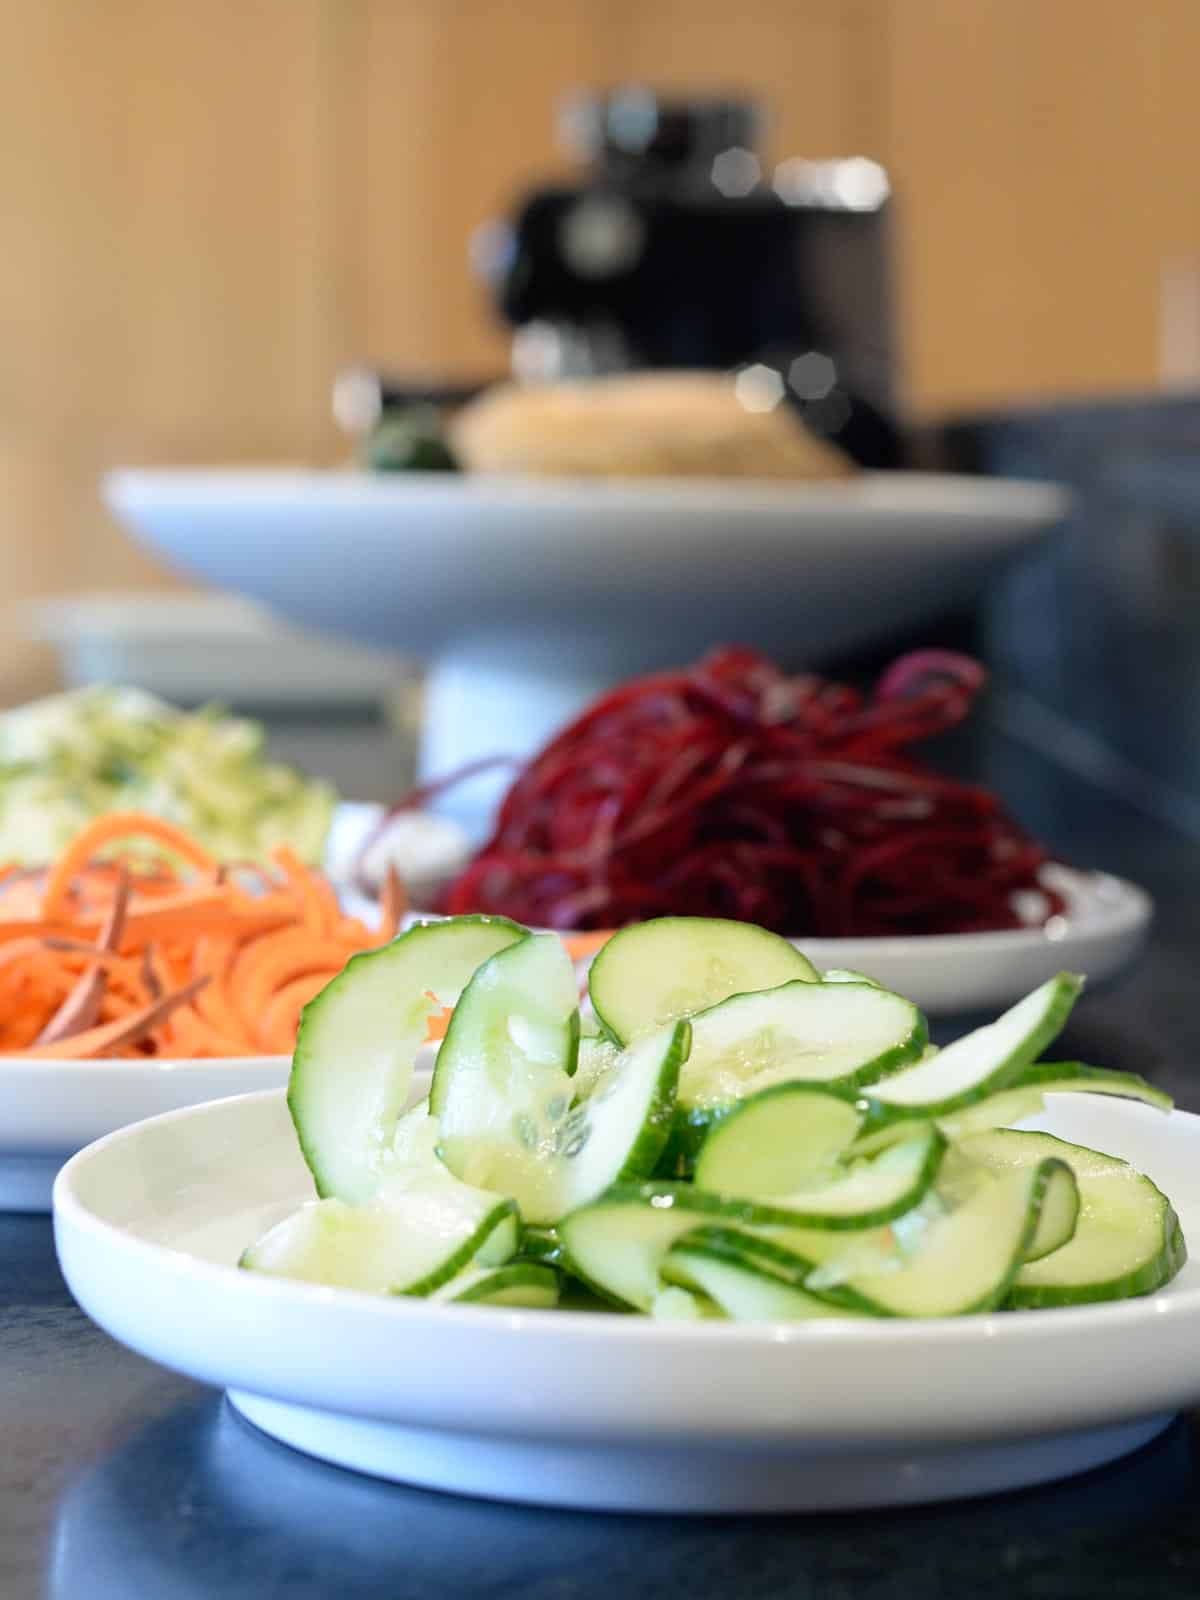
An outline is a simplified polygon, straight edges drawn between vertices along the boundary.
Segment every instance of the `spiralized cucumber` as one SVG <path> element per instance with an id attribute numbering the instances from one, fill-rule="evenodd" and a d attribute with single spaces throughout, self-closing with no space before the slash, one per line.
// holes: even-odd
<path id="1" fill-rule="evenodd" d="M 289 1101 L 322 1200 L 308 1203 L 245 1252 L 244 1267 L 328 1284 L 482 1307 L 614 1307 L 672 1321 L 943 1317 L 1128 1297 L 1162 1289 L 1187 1259 L 1179 1218 L 1153 1181 L 1110 1155 L 1008 1127 L 1063 1091 L 1125 1096 L 1165 1112 L 1170 1100 L 1137 1075 L 1042 1059 L 1079 995 L 1081 979 L 1060 973 L 987 1026 L 935 1051 L 912 1004 L 853 972 L 816 974 L 787 942 L 743 924 L 671 917 L 616 935 L 593 965 L 591 1000 L 606 1037 L 582 1036 L 573 969 L 555 936 L 466 917 L 434 925 L 348 967 L 310 1007 L 294 1064 Z M 433 1002 L 459 996 L 438 1060 L 429 1106 L 400 1117 L 411 1057 Z"/>

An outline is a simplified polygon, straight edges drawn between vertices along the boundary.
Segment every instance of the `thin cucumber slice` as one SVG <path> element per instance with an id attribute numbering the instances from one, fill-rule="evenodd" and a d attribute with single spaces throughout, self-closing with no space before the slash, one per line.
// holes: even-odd
<path id="1" fill-rule="evenodd" d="M 1169 1112 L 1174 1104 L 1172 1097 L 1137 1074 L 1091 1066 L 1078 1062 L 1040 1062 L 1032 1065 L 1022 1071 L 1013 1087 L 1036 1089 L 1043 1093 L 1077 1092 L 1104 1094 L 1136 1100 L 1162 1111 Z"/>
<path id="2" fill-rule="evenodd" d="M 1036 1114 L 1044 1108 L 1044 1094 L 1036 1087 L 1018 1087 L 998 1091 L 968 1105 L 933 1118 L 942 1133 L 952 1143 L 971 1134 L 1007 1126 Z M 865 1097 L 857 1103 L 864 1114 L 862 1131 L 847 1154 L 856 1158 L 877 1153 L 892 1144 L 911 1136 L 912 1129 L 930 1119 L 917 1115 L 902 1115 Z"/>
<path id="3" fill-rule="evenodd" d="M 506 919 L 475 916 L 418 925 L 379 950 L 359 954 L 303 1009 L 289 1083 L 288 1103 L 302 1153 L 314 1177 L 318 1195 L 356 1203 L 369 1199 L 387 1166 L 395 1125 L 410 1092 L 414 1059 L 426 1036 L 428 1019 L 437 1006 L 453 1005 L 477 968 L 502 948 L 527 936 L 524 929 Z"/>
<path id="4" fill-rule="evenodd" d="M 725 1315 L 719 1306 L 707 1296 L 696 1290 L 690 1290 L 676 1284 L 666 1284 L 658 1291 L 648 1313 L 658 1321 L 699 1321 L 713 1319 L 721 1320 Z"/>
<path id="5" fill-rule="evenodd" d="M 791 1192 L 817 1174 L 826 1172 L 857 1136 L 863 1116 L 851 1101 L 814 1084 L 790 1082 L 774 1085 L 741 1102 L 707 1134 L 696 1164 L 694 1179 L 699 1187 L 715 1193 L 761 1197 Z"/>
<path id="6" fill-rule="evenodd" d="M 667 917 L 629 926 L 615 933 L 596 955 L 589 972 L 589 997 L 602 1029 L 620 1045 L 667 1023 L 711 1007 L 735 994 L 772 987 L 792 981 L 816 981 L 817 973 L 809 961 L 785 939 L 752 924 L 718 919 Z"/>
<path id="7" fill-rule="evenodd" d="M 930 1124 L 923 1135 L 888 1150 L 873 1162 L 862 1162 L 824 1186 L 762 1203 L 747 1199 L 712 1194 L 691 1184 L 657 1181 L 635 1187 L 614 1187 L 595 1202 L 565 1216 L 558 1226 L 565 1268 L 589 1286 L 625 1304 L 648 1310 L 658 1289 L 660 1264 L 677 1239 L 695 1227 L 713 1224 L 796 1233 L 796 1229 L 840 1234 L 873 1229 L 917 1207 L 932 1185 L 946 1147 L 938 1131 Z"/>
<path id="8" fill-rule="evenodd" d="M 759 1222 L 792 1228 L 822 1230 L 863 1230 L 886 1224 L 919 1204 L 934 1183 L 948 1145 L 934 1124 L 927 1124 L 921 1131 L 870 1160 L 856 1162 L 820 1187 L 801 1189 L 785 1195 L 745 1196 L 759 1205 Z"/>
<path id="9" fill-rule="evenodd" d="M 460 1183 L 436 1159 L 437 1125 L 422 1105 L 402 1119 L 397 1139 L 402 1152 L 399 1167 L 380 1182 L 369 1200 L 355 1207 L 335 1197 L 308 1202 L 260 1237 L 243 1255 L 239 1264 L 249 1270 L 322 1284 L 377 1293 L 428 1294 L 474 1263 L 499 1264 L 515 1253 L 519 1232 L 515 1207 L 507 1198 Z"/>
<path id="10" fill-rule="evenodd" d="M 826 1288 L 817 1274 L 809 1274 L 803 1286 L 838 1303 L 884 1316 L 945 1317 L 989 1310 L 1003 1303 L 1022 1267 L 1045 1205 L 1061 1206 L 1067 1203 L 1053 1191 L 1076 1187 L 1071 1168 L 1062 1160 L 1049 1159 L 1007 1174 L 977 1190 L 962 1206 L 926 1227 L 914 1253 L 899 1267 L 852 1276 L 838 1288 Z"/>
<path id="11" fill-rule="evenodd" d="M 876 1159 L 839 1167 L 834 1164 L 853 1138 L 859 1119 L 854 1107 L 832 1095 L 814 1092 L 810 1086 L 784 1085 L 745 1103 L 710 1133 L 698 1161 L 695 1186 L 710 1194 L 729 1195 L 770 1208 L 773 1221 L 795 1228 L 871 1228 L 886 1223 L 918 1204 L 935 1179 L 948 1146 L 934 1123 L 913 1125 L 909 1139 L 889 1146 Z"/>
<path id="12" fill-rule="evenodd" d="M 529 1262 L 514 1262 L 494 1269 L 473 1271 L 456 1277 L 435 1291 L 431 1298 L 452 1303 L 473 1303 L 539 1309 L 553 1309 L 559 1301 L 559 1277 L 552 1268 Z"/>
<path id="13" fill-rule="evenodd" d="M 508 948 L 478 971 L 460 1000 L 442 1046 L 431 1090 L 431 1105 L 441 1118 L 443 1160 L 465 1181 L 510 1195 L 528 1223 L 551 1224 L 566 1212 L 588 1203 L 612 1184 L 648 1176 L 659 1159 L 671 1128 L 678 1077 L 690 1045 L 690 1025 L 682 1021 L 646 1036 L 613 1057 L 591 1081 L 587 1098 L 572 1106 L 575 1084 L 568 1071 L 578 1013 L 573 969 L 558 938 L 544 934 Z"/>
<path id="14" fill-rule="evenodd" d="M 410 1189 L 395 1203 L 388 1197 L 386 1180 L 374 1197 L 360 1206 L 351 1206 L 336 1198 L 310 1201 L 286 1218 L 244 1252 L 239 1265 L 248 1270 L 320 1284 L 375 1293 L 426 1294 L 473 1263 L 492 1241 L 499 1255 L 512 1249 L 516 1239 L 516 1210 L 508 1200 L 492 1195 L 479 1202 L 438 1189 L 434 1195 Z"/>
<path id="15" fill-rule="evenodd" d="M 1049 1042 L 1061 1031 L 1082 988 L 1082 978 L 1062 972 L 1029 994 L 994 1022 L 965 1035 L 928 1058 L 872 1086 L 871 1097 L 900 1114 L 936 1117 L 958 1110 L 1001 1089 L 1012 1087 Z"/>
<path id="16" fill-rule="evenodd" d="M 620 1054 L 620 1048 L 606 1037 L 582 1035 L 579 1042 L 578 1060 L 574 1076 L 573 1095 L 576 1103 L 589 1097 L 598 1083 L 615 1064 Z"/>
<path id="17" fill-rule="evenodd" d="M 557 1264 L 561 1258 L 561 1244 L 555 1227 L 537 1226 L 527 1226 L 522 1229 L 518 1252 L 521 1258 L 540 1263 Z"/>
<path id="18" fill-rule="evenodd" d="M 519 1236 L 517 1211 L 508 1198 L 462 1184 L 448 1172 L 437 1155 L 439 1128 L 423 1102 L 398 1119 L 390 1168 L 368 1201 L 354 1207 L 335 1197 L 308 1202 L 274 1227 L 244 1253 L 239 1264 L 247 1269 L 329 1285 L 380 1293 L 427 1294 L 473 1264 L 500 1265 L 516 1252 Z"/>
<path id="19" fill-rule="evenodd" d="M 925 1048 L 927 1033 L 924 1018 L 910 1002 L 875 985 L 793 982 L 762 992 L 740 994 L 693 1017 L 693 1050 L 680 1085 L 680 1099 L 691 1113 L 727 1107 L 776 1083 L 800 1081 L 849 1089 L 876 1081 L 916 1060 Z"/>
<path id="20" fill-rule="evenodd" d="M 939 1127 L 949 1141 L 955 1142 L 974 1133 L 1010 1125 L 1040 1112 L 1044 1107 L 1044 1098 L 1041 1091 L 1033 1087 L 1019 1087 L 999 1092 L 971 1105 L 943 1115 L 936 1119 Z"/>
<path id="21" fill-rule="evenodd" d="M 882 987 L 878 981 L 867 975 L 852 969 L 830 968 L 820 973 L 820 981 L 824 983 L 839 983 L 864 984 L 874 987 Z"/>
<path id="22" fill-rule="evenodd" d="M 755 1208 L 733 1206 L 684 1184 L 658 1182 L 612 1189 L 599 1200 L 564 1217 L 558 1227 L 565 1269 L 594 1291 L 623 1305 L 650 1312 L 660 1288 L 659 1266 L 675 1241 L 696 1227 L 733 1212 L 735 1220 L 744 1220 Z"/>
<path id="23" fill-rule="evenodd" d="M 1075 1235 L 1082 1209 L 1082 1197 L 1077 1174 L 1075 1185 L 1054 1184 L 1047 1190 L 1033 1235 L 1025 1250 L 1024 1260 L 1027 1265 L 1064 1248 Z"/>
<path id="24" fill-rule="evenodd" d="M 1133 1099 L 1167 1112 L 1174 1105 L 1171 1097 L 1138 1075 L 1071 1062 L 1057 1063 L 1035 1063 L 1023 1069 L 1013 1085 L 934 1117 L 945 1136 L 953 1142 L 979 1132 L 1010 1126 L 1043 1110 L 1045 1094 L 1067 1092 L 1098 1093 Z M 860 1103 L 865 1111 L 863 1129 L 851 1150 L 854 1155 L 872 1154 L 909 1133 L 912 1120 L 925 1120 L 918 1112 L 904 1113 L 867 1097 Z"/>
<path id="25" fill-rule="evenodd" d="M 499 1191 L 515 1199 L 527 1221 L 555 1221 L 542 1196 L 551 1157 L 558 1153 L 573 1095 L 572 1076 L 578 1048 L 578 998 L 573 965 L 556 935 L 531 935 L 503 950 L 480 966 L 461 995 L 439 1051 L 429 1101 L 441 1124 L 443 1161 L 462 1181 Z"/>
<path id="26" fill-rule="evenodd" d="M 1023 1266 L 1012 1286 L 1008 1302 L 1016 1307 L 1039 1308 L 1132 1297 L 1154 1292 L 1173 1278 L 1186 1261 L 1186 1247 L 1173 1206 L 1152 1181 L 1118 1158 L 1066 1142 L 1048 1134 L 1019 1130 L 999 1130 L 965 1139 L 963 1149 L 972 1158 L 1000 1173 L 1020 1172 L 1051 1156 L 1066 1162 L 1074 1173 L 1081 1199 L 1079 1219 L 1070 1241 Z"/>
<path id="27" fill-rule="evenodd" d="M 823 1231 L 710 1227 L 704 1230 L 709 1239 L 745 1259 L 752 1260 L 760 1270 L 782 1278 L 794 1287 L 813 1284 L 806 1292 L 817 1293 L 817 1286 L 835 1287 L 860 1274 L 897 1268 L 910 1253 L 922 1228 L 907 1229 L 913 1236 L 902 1249 L 898 1226 L 924 1214 L 926 1201 L 893 1224 L 852 1234 Z M 922 1227 L 933 1218 L 923 1217 Z"/>
<path id="28" fill-rule="evenodd" d="M 563 1125 L 561 1143 L 552 1172 L 547 1174 L 546 1209 L 552 1212 L 549 1222 L 585 1205 L 614 1185 L 628 1183 L 650 1176 L 660 1158 L 672 1126 L 679 1075 L 690 1049 L 691 1027 L 687 1021 L 679 1021 L 640 1039 L 624 1051 L 595 1087 L 589 1097 L 571 1111 Z"/>
<path id="29" fill-rule="evenodd" d="M 855 1317 L 863 1314 L 830 1303 L 784 1280 L 767 1269 L 761 1258 L 737 1248 L 737 1235 L 720 1230 L 701 1229 L 687 1235 L 668 1252 L 660 1271 L 665 1282 L 705 1294 L 731 1319 L 741 1321 L 788 1321 Z"/>

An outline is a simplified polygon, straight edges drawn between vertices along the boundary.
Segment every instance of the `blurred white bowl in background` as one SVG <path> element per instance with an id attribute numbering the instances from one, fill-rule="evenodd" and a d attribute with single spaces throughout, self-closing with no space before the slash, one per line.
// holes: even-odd
<path id="1" fill-rule="evenodd" d="M 395 695 L 412 678 L 412 669 L 399 657 L 387 652 L 313 635 L 277 621 L 268 611 L 240 597 L 222 594 L 133 591 L 55 597 L 35 607 L 33 633 L 58 649 L 63 678 L 69 688 L 98 682 L 135 685 L 172 701 L 192 705 L 214 700 L 234 705 L 293 706 L 377 705 Z"/>

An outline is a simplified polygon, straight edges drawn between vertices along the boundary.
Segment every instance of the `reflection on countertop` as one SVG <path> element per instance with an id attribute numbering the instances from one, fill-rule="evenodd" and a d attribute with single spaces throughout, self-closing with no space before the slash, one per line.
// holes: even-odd
<path id="1" fill-rule="evenodd" d="M 982 1600 L 1035 1591 L 1071 1599 L 1092 1594 L 1149 1594 L 1139 1583 L 1166 1570 L 1165 1527 L 1197 1497 L 1194 1432 L 1181 1421 L 1127 1460 L 1078 1479 L 966 1505 L 870 1513 L 871 1538 L 863 1538 L 862 1515 L 755 1518 L 634 1518 L 511 1507 L 384 1484 L 314 1462 L 260 1436 L 215 1397 L 186 1404 L 146 1427 L 67 1490 L 56 1519 L 49 1593 L 53 1600 L 121 1600 L 138 1593 L 164 1600 L 230 1600 L 286 1593 L 293 1600 L 379 1595 L 395 1600 L 452 1600 L 481 1595 L 537 1600 L 692 1593 L 741 1600 L 867 1592 L 886 1600 L 970 1592 Z"/>

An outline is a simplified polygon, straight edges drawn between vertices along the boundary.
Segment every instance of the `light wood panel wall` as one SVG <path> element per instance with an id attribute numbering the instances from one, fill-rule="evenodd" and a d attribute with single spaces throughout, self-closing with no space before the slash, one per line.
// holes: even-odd
<path id="1" fill-rule="evenodd" d="M 1161 366 L 1159 280 L 1166 262 L 1200 330 L 1200 194 L 1192 180 L 1200 10 L 1195 0 L 560 0 L 40 0 L 0 0 L 0 699 L 15 699 L 47 680 L 47 658 L 25 639 L 21 608 L 47 590 L 169 582 L 102 514 L 95 489 L 104 467 L 122 461 L 332 459 L 340 446 L 327 416 L 330 381 L 339 364 L 361 357 L 414 372 L 486 373 L 503 369 L 506 343 L 466 262 L 473 228 L 507 208 L 524 183 L 565 165 L 555 134 L 555 104 L 571 85 L 638 79 L 668 86 L 749 89 L 767 100 L 769 156 L 866 152 L 888 160 L 899 187 L 904 328 L 913 404 L 924 412 L 1024 395 L 1155 383 Z"/>
<path id="2" fill-rule="evenodd" d="M 101 513 L 96 484 L 105 466 L 122 461 L 192 461 L 303 456 L 323 437 L 329 367 L 335 347 L 341 233 L 329 156 L 340 110 L 330 93 L 333 11 L 321 0 L 37 0 L 2 0 L 0 4 L 0 189 L 4 217 L 0 272 L 0 587 L 6 602 L 0 633 L 0 694 L 11 700 L 42 684 L 48 672 L 47 656 L 28 642 L 30 598 L 53 589 L 162 584 L 166 578 Z"/>
<path id="3" fill-rule="evenodd" d="M 1195 83 L 1200 51 L 1200 6 L 1193 0 L 891 0 L 881 15 L 886 86 L 884 154 L 895 176 L 902 200 L 902 289 L 912 402 L 926 412 L 1034 397 L 1154 388 L 1164 374 L 1161 348 L 1163 275 L 1174 276 L 1185 323 L 1189 296 L 1200 313 L 1200 192 L 1193 175 L 1200 120 Z M 1200 380 L 1200 349 L 1174 350 L 1177 374 Z"/>
<path id="4" fill-rule="evenodd" d="M 472 229 L 507 206 L 522 183 L 564 164 L 555 136 L 555 104 L 569 86 L 633 78 L 766 89 L 777 148 L 839 151 L 870 126 L 875 101 L 860 78 L 858 45 L 870 7 L 859 0 L 743 0 L 736 10 L 715 0 L 526 0 L 519 6 L 472 0 L 0 0 L 0 352 L 0 699 L 19 698 L 47 681 L 48 657 L 27 639 L 30 600 L 47 591 L 169 582 L 102 513 L 95 488 L 104 467 L 123 461 L 189 462 L 331 457 L 339 447 L 327 416 L 331 377 L 341 362 L 362 357 L 411 371 L 485 373 L 504 369 L 505 342 L 466 263 Z"/>

